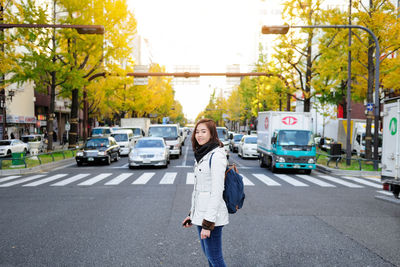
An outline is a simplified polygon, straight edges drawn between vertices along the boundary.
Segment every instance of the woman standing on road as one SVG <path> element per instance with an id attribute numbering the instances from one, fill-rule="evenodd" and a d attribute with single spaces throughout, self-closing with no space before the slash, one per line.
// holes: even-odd
<path id="1" fill-rule="evenodd" d="M 226 205 L 223 198 L 225 171 L 228 163 L 223 144 L 219 141 L 215 121 L 208 119 L 201 119 L 196 125 L 191 140 L 195 157 L 194 174 L 194 189 L 192 195 L 190 214 L 183 220 L 183 225 L 186 229 L 194 223 L 197 227 L 202 249 L 208 260 L 210 266 L 216 267 L 222 266 L 226 266 L 222 254 L 222 230 L 223 226 L 229 223 L 228 212 Z"/>

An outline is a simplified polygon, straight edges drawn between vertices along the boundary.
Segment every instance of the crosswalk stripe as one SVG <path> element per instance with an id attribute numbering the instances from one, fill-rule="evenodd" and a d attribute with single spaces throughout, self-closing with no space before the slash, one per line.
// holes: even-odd
<path id="1" fill-rule="evenodd" d="M 254 182 L 253 184 L 246 176 L 242 175 L 241 175 L 243 178 L 243 182 L 245 186 L 254 186 Z"/>
<path id="2" fill-rule="evenodd" d="M 194 173 L 187 173 L 186 184 L 194 184 L 194 180 L 195 176 L 194 178 Z"/>
<path id="3" fill-rule="evenodd" d="M 0 179 L 0 183 L 3 182 L 15 179 L 20 177 L 22 176 L 7 176 L 9 177 L 2 178 Z"/>
<path id="4" fill-rule="evenodd" d="M 253 174 L 253 176 L 254 176 L 262 182 L 268 185 L 269 186 L 281 186 L 281 184 L 280 184 L 263 174 Z"/>
<path id="5" fill-rule="evenodd" d="M 322 187 L 336 187 L 336 186 L 325 182 L 315 178 L 308 175 L 295 175 L 307 181 L 318 185 Z"/>
<path id="6" fill-rule="evenodd" d="M 292 186 L 302 187 L 306 187 L 310 186 L 297 180 L 287 175 L 283 174 L 276 174 L 274 175 L 288 183 L 294 185 Z"/>
<path id="7" fill-rule="evenodd" d="M 113 174 L 111 173 L 102 173 L 104 174 L 100 174 L 94 177 L 83 182 L 78 184 L 78 186 L 85 186 L 92 185 L 106 178 L 111 175 Z"/>
<path id="8" fill-rule="evenodd" d="M 64 186 L 68 184 L 72 183 L 76 181 L 86 177 L 90 175 L 91 174 L 79 174 L 74 176 L 63 180 L 53 184 L 50 185 L 53 186 Z"/>
<path id="9" fill-rule="evenodd" d="M 175 172 L 169 172 L 165 173 L 163 178 L 161 179 L 160 184 L 173 184 L 175 179 L 177 175 L 177 173 Z"/>
<path id="10" fill-rule="evenodd" d="M 356 184 L 351 183 L 331 176 L 323 175 L 319 175 L 318 177 L 329 180 L 329 181 L 344 185 L 345 186 L 353 188 L 363 188 L 363 186 Z"/>
<path id="11" fill-rule="evenodd" d="M 132 173 L 122 173 L 122 174 L 109 181 L 106 183 L 104 184 L 107 185 L 117 185 L 119 184 L 134 174 Z"/>
<path id="12" fill-rule="evenodd" d="M 156 174 L 152 172 L 153 173 L 144 173 L 136 180 L 131 184 L 145 184 Z"/>
<path id="13" fill-rule="evenodd" d="M 9 187 L 14 185 L 19 184 L 30 181 L 36 179 L 46 176 L 44 175 L 36 175 L 29 177 L 25 178 L 15 181 L 3 184 L 0 185 L 0 187 Z"/>
<path id="14" fill-rule="evenodd" d="M 393 196 L 393 193 L 381 190 L 380 191 L 376 191 L 379 193 L 390 196 Z"/>
<path id="15" fill-rule="evenodd" d="M 25 187 L 32 187 L 47 183 L 61 178 L 67 175 L 68 174 L 58 174 L 53 176 L 52 176 L 33 182 L 28 184 L 22 185 Z"/>
<path id="16" fill-rule="evenodd" d="M 345 178 L 362 184 L 376 188 L 380 188 L 380 189 L 382 188 L 382 184 L 379 184 L 364 180 L 364 179 L 353 177 L 346 176 L 342 177 Z"/>

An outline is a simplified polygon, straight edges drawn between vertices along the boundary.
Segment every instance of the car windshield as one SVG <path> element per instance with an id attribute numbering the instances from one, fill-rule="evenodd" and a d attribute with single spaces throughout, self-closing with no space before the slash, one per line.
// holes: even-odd
<path id="1" fill-rule="evenodd" d="M 244 143 L 249 144 L 257 144 L 257 137 L 249 137 L 245 138 L 245 139 Z"/>
<path id="2" fill-rule="evenodd" d="M 109 143 L 108 139 L 106 138 L 101 138 L 97 139 L 92 139 L 88 140 L 85 146 L 87 148 L 95 148 L 106 147 Z"/>
<path id="3" fill-rule="evenodd" d="M 163 148 L 164 146 L 164 144 L 162 140 L 147 140 L 139 139 L 135 146 L 135 148 Z"/>
<path id="4" fill-rule="evenodd" d="M 11 143 L 11 141 L 0 141 L 0 146 L 9 146 Z"/>
<path id="5" fill-rule="evenodd" d="M 221 128 L 217 128 L 218 137 L 220 141 L 224 141 L 228 140 L 228 133 L 226 129 Z"/>
<path id="6" fill-rule="evenodd" d="M 132 128 L 133 134 L 136 136 L 140 136 L 141 134 L 141 129 L 139 128 Z"/>
<path id="7" fill-rule="evenodd" d="M 41 141 L 41 140 L 40 136 L 23 136 L 22 138 L 21 136 L 21 141 L 25 143 L 30 142 L 32 142 Z"/>
<path id="8" fill-rule="evenodd" d="M 312 134 L 310 131 L 294 130 L 284 130 L 279 132 L 278 139 L 278 144 L 282 146 L 307 146 L 312 145 Z"/>
<path id="9" fill-rule="evenodd" d="M 240 142 L 240 141 L 243 136 L 244 135 L 236 135 L 233 137 L 234 141 L 239 142 Z"/>
<path id="10" fill-rule="evenodd" d="M 93 129 L 92 131 L 92 135 L 96 135 L 105 133 L 104 129 Z"/>
<path id="11" fill-rule="evenodd" d="M 118 142 L 124 142 L 128 141 L 128 135 L 125 133 L 116 133 L 111 135 L 115 138 L 115 140 Z"/>
<path id="12" fill-rule="evenodd" d="M 150 127 L 149 132 L 149 136 L 156 137 L 162 137 L 166 139 L 177 139 L 178 137 L 177 127 L 172 126 L 168 127 Z"/>

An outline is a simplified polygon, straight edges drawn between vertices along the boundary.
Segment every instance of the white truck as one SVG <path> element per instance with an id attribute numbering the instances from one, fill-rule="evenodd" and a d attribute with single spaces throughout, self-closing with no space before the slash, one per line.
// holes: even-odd
<path id="1" fill-rule="evenodd" d="M 316 168 L 315 160 L 316 156 L 316 150 L 312 130 L 312 117 L 311 113 L 299 112 L 288 112 L 268 111 L 268 112 L 258 112 L 257 137 L 257 150 L 259 153 L 259 162 L 261 167 L 269 167 L 273 173 L 278 169 L 302 169 L 306 174 L 310 174 L 312 170 Z"/>
<path id="2" fill-rule="evenodd" d="M 139 138 L 140 140 L 140 138 L 148 135 L 148 130 L 151 124 L 151 122 L 149 118 L 122 118 L 120 124 L 122 129 L 130 129 L 133 131 L 135 144 Z"/>
<path id="3" fill-rule="evenodd" d="M 351 119 L 351 123 L 350 128 L 351 128 L 350 135 L 351 150 L 352 154 L 355 154 L 362 157 L 365 157 L 365 148 L 366 126 L 366 120 L 360 119 Z M 325 126 L 324 137 L 332 138 L 336 142 L 341 144 L 342 151 L 345 152 L 347 148 L 347 119 L 331 119 Z M 372 139 L 374 132 L 374 125 L 372 124 L 371 128 L 372 134 Z M 377 151 L 381 154 L 381 142 Z M 380 142 L 382 138 L 381 133 L 378 139 Z M 373 152 L 373 146 L 372 149 Z"/>
<path id="4" fill-rule="evenodd" d="M 171 156 L 176 156 L 178 159 L 182 152 L 182 135 L 183 135 L 179 130 L 179 125 L 177 124 L 152 124 L 149 128 L 148 136 L 159 137 L 160 137 L 164 138 L 166 144 L 169 148 L 170 157 Z"/>
<path id="5" fill-rule="evenodd" d="M 387 191 L 391 191 L 395 197 L 395 198 L 399 198 L 400 186 L 400 138 L 399 134 L 400 126 L 400 98 L 395 98 L 393 99 L 389 99 L 385 101 L 383 113 L 383 137 L 381 169 L 381 178 L 383 185 L 383 189 Z"/>

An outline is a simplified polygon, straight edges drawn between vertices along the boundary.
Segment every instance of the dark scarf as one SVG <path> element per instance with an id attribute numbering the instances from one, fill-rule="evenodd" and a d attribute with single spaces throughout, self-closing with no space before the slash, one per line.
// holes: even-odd
<path id="1" fill-rule="evenodd" d="M 195 156 L 197 162 L 198 162 L 208 153 L 217 147 L 219 147 L 219 143 L 213 142 L 209 142 L 201 146 L 194 152 L 194 156 Z"/>

